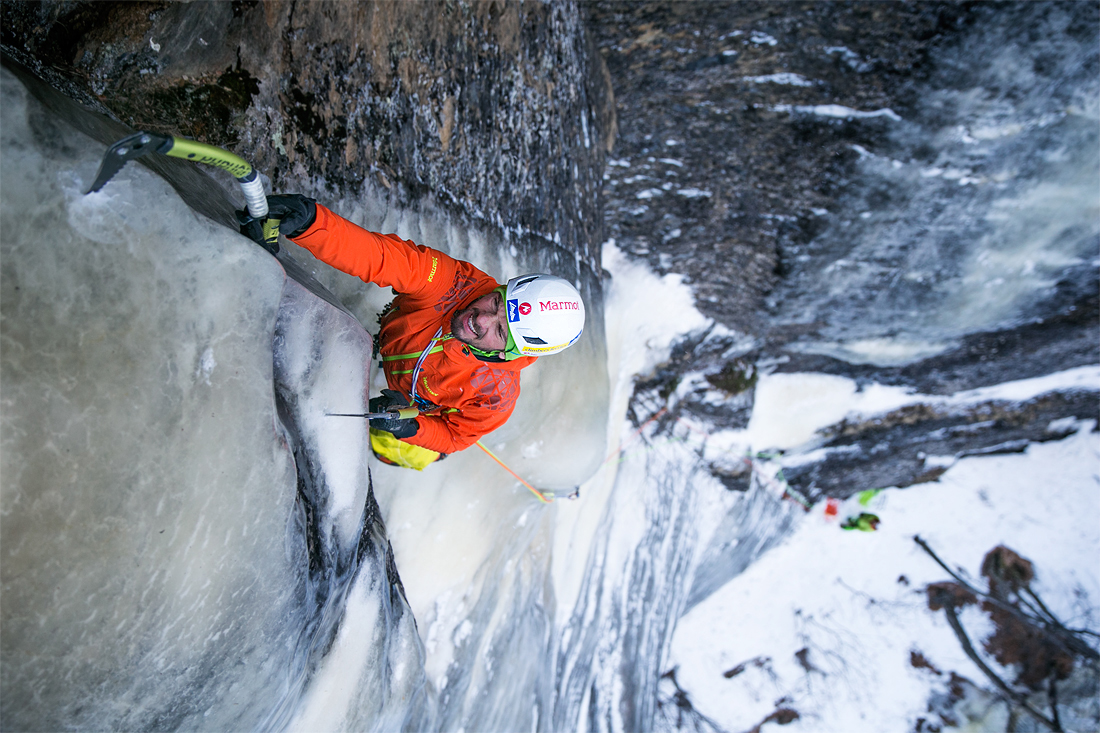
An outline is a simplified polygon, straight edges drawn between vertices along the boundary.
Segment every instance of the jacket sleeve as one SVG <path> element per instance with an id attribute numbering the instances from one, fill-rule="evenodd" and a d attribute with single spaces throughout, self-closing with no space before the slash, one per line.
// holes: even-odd
<path id="1" fill-rule="evenodd" d="M 514 403 L 506 409 L 494 408 L 477 405 L 466 405 L 459 411 L 437 415 L 422 415 L 418 417 L 418 432 L 411 437 L 402 439 L 406 442 L 443 453 L 450 454 L 464 449 L 472 445 L 483 436 L 503 425 L 509 419 L 514 407 Z"/>
<path id="2" fill-rule="evenodd" d="M 315 222 L 306 232 L 292 240 L 307 249 L 320 260 L 344 272 L 384 287 L 391 287 L 397 292 L 419 298 L 430 299 L 437 298 L 451 286 L 455 276 L 456 260 L 441 252 L 404 240 L 392 234 L 384 235 L 368 231 L 333 213 L 318 203 Z"/>

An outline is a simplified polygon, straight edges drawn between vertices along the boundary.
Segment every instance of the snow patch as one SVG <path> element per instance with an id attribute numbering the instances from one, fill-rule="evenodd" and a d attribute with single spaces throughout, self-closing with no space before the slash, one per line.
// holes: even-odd
<path id="1" fill-rule="evenodd" d="M 676 627 L 667 668 L 674 668 L 694 707 L 726 730 L 747 730 L 774 711 L 778 698 L 802 716 L 791 729 L 840 731 L 909 730 L 926 711 L 930 695 L 945 686 L 947 673 L 956 672 L 985 687 L 987 679 L 962 651 L 943 614 L 928 611 L 923 588 L 948 576 L 913 543 L 913 535 L 921 535 L 946 561 L 976 578 L 984 553 L 1003 542 L 1035 563 L 1038 593 L 1063 621 L 1081 622 L 1082 598 L 1094 607 L 1100 596 L 1100 567 L 1080 559 L 1100 557 L 1100 482 L 1094 470 L 1100 460 L 1100 436 L 1084 430 L 1062 441 L 1033 445 L 1023 454 L 961 459 L 935 483 L 880 492 L 871 507 L 882 521 L 876 533 L 845 532 L 818 507 L 807 516 L 792 536 L 683 617 Z M 972 608 L 961 619 L 975 639 L 988 623 Z M 942 675 L 912 667 L 911 652 L 921 653 Z M 853 499 L 841 506 L 840 519 L 864 509 Z"/>
<path id="2" fill-rule="evenodd" d="M 833 104 L 823 105 L 802 105 L 781 104 L 772 106 L 773 111 L 780 112 L 808 114 L 820 116 L 845 119 L 862 118 L 885 117 L 898 122 L 902 121 L 901 117 L 888 108 L 871 111 L 861 111 L 840 105 Z"/>
<path id="3" fill-rule="evenodd" d="M 742 77 L 745 81 L 753 83 L 771 83 L 785 85 L 804 87 L 814 86 L 815 82 L 806 79 L 799 74 L 787 72 L 782 72 L 766 75 L 747 77 Z"/>

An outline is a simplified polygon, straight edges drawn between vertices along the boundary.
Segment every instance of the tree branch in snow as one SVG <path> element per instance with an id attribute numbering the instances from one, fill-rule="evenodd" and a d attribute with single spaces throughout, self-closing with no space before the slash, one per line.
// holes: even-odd
<path id="1" fill-rule="evenodd" d="M 658 711 L 670 723 L 674 722 L 666 708 L 671 704 L 674 708 L 676 713 L 675 726 L 676 730 L 685 730 L 689 724 L 697 733 L 725 733 L 723 729 L 713 720 L 694 708 L 686 691 L 680 687 L 676 678 L 677 666 L 662 674 L 660 679 L 670 681 L 674 689 L 673 695 L 663 699 L 659 691 L 657 703 Z"/>
<path id="2" fill-rule="evenodd" d="M 1021 592 L 1027 593 L 1041 609 L 1030 614 L 1024 612 L 1017 606 L 1007 600 L 1007 593 L 997 593 L 982 591 L 964 579 L 944 562 L 918 534 L 914 540 L 929 556 L 963 587 L 986 602 L 1018 618 L 1026 624 L 1043 627 L 1065 645 L 1081 656 L 1092 661 L 1100 661 L 1100 654 L 1079 637 L 1083 633 L 1096 636 L 1094 632 L 1083 630 L 1071 630 L 1065 627 L 1027 584 L 1026 580 L 1021 583 L 1019 579 L 1010 589 L 1021 602 Z M 983 563 L 983 573 L 987 572 L 987 564 L 990 557 L 995 555 L 995 551 L 991 551 Z M 991 592 L 994 588 L 996 581 L 990 578 Z"/>
<path id="3" fill-rule="evenodd" d="M 947 603 L 943 608 L 949 623 L 956 635 L 965 653 L 973 661 L 992 683 L 1015 703 L 1049 728 L 1057 733 L 1062 733 L 1063 729 L 1057 721 L 1046 717 L 1027 703 L 1025 696 L 1015 691 L 990 668 L 978 655 L 958 618 L 954 605 Z"/>
<path id="4" fill-rule="evenodd" d="M 988 591 L 978 589 L 950 568 L 919 535 L 913 540 L 955 580 L 928 584 L 926 588 L 929 609 L 935 611 L 942 609 L 964 652 L 1009 702 L 1012 716 L 1019 710 L 1027 713 L 1053 732 L 1063 731 L 1059 708 L 1057 681 L 1069 678 L 1079 662 L 1093 665 L 1100 655 L 1086 639 L 1081 631 L 1068 629 L 1048 607 L 1031 587 L 1036 575 L 1032 563 L 1008 547 L 1000 545 L 985 553 L 980 572 L 988 583 Z M 1006 669 L 1015 669 L 1016 678 L 1011 685 L 1003 679 L 979 655 L 960 622 L 958 610 L 968 605 L 979 605 L 992 622 L 994 631 L 984 642 L 984 650 Z M 1044 690 L 1052 712 L 1049 717 L 1029 701 L 1032 695 Z"/>
<path id="5" fill-rule="evenodd" d="M 746 733 L 760 733 L 763 726 L 767 723 L 774 722 L 780 725 L 787 725 L 801 718 L 799 713 L 793 709 L 784 707 L 779 707 L 757 725 Z"/>
<path id="6" fill-rule="evenodd" d="M 1061 726 L 1059 716 L 1057 705 L 1057 694 L 1056 681 L 1054 677 L 1050 677 L 1049 684 L 1048 695 L 1052 714 L 1052 718 L 1057 730 L 1061 730 Z"/>
<path id="7" fill-rule="evenodd" d="M 974 587 L 949 567 L 944 562 L 919 535 L 915 535 L 914 540 L 924 551 L 952 577 L 961 585 L 969 590 L 976 595 L 986 595 L 981 591 Z"/>

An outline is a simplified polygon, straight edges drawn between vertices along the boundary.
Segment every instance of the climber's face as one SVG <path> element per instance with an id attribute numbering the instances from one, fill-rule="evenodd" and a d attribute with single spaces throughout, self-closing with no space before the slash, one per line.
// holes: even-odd
<path id="1" fill-rule="evenodd" d="M 455 337 L 460 341 L 483 351 L 503 351 L 507 344 L 507 313 L 501 293 L 494 291 L 477 299 L 467 307 L 456 312 L 451 318 L 451 330 Z"/>

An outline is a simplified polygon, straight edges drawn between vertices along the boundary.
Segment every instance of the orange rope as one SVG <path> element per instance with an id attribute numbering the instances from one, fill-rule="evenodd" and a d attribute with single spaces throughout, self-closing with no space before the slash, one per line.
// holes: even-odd
<path id="1" fill-rule="evenodd" d="M 511 474 L 532 492 L 538 499 L 544 503 L 551 503 L 554 499 L 548 499 L 545 495 L 535 488 L 516 473 L 502 461 L 491 451 L 479 441 L 475 444 L 480 448 L 499 465 Z"/>
<path id="2" fill-rule="evenodd" d="M 553 498 L 548 498 L 541 492 L 526 481 L 508 466 L 481 442 L 477 440 L 476 445 L 484 451 L 488 456 L 525 486 L 541 501 L 548 504 L 553 502 Z M 642 424 L 626 441 L 622 441 L 617 449 L 611 453 L 602 465 L 605 465 L 622 452 L 625 444 L 643 431 L 647 426 L 666 412 L 668 408 L 662 408 Z"/>

